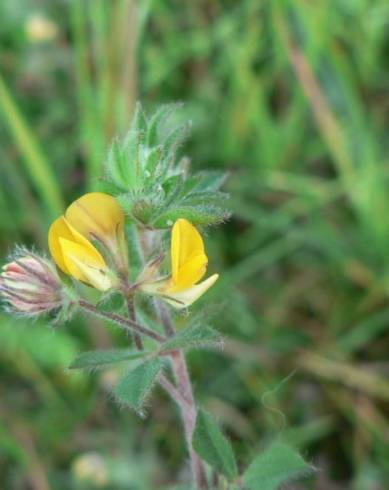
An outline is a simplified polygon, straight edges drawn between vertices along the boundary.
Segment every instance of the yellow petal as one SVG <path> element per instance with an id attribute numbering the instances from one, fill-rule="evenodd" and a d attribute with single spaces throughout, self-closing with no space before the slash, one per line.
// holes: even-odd
<path id="1" fill-rule="evenodd" d="M 95 247 L 73 227 L 70 224 L 62 215 L 61 217 L 54 221 L 50 228 L 48 239 L 50 252 L 53 258 L 60 269 L 67 274 L 71 274 L 68 268 L 65 260 L 63 256 L 63 251 L 61 246 L 60 239 L 65 239 L 71 242 L 77 243 L 83 246 L 91 255 L 96 257 L 97 255 L 103 260 L 101 256 Z"/>
<path id="2" fill-rule="evenodd" d="M 53 258 L 57 265 L 61 270 L 67 274 L 71 274 L 67 268 L 63 257 L 62 252 L 61 246 L 59 240 L 60 237 L 65 238 L 69 240 L 73 240 L 73 236 L 71 231 L 68 226 L 63 216 L 62 216 L 55 220 L 50 227 L 48 235 L 48 243 L 50 252 Z"/>
<path id="3" fill-rule="evenodd" d="M 81 234 L 89 238 L 97 237 L 103 240 L 109 240 L 118 236 L 123 230 L 125 217 L 122 209 L 116 200 L 108 194 L 97 192 L 86 194 L 70 205 L 66 211 L 65 217 L 70 224 Z"/>
<path id="4" fill-rule="evenodd" d="M 215 283 L 219 276 L 218 274 L 214 274 L 205 280 L 200 283 L 189 288 L 178 292 L 171 292 L 168 290 L 162 294 L 160 293 L 163 299 L 174 307 L 180 309 L 188 307 L 200 297 Z"/>
<path id="5" fill-rule="evenodd" d="M 194 256 L 181 266 L 176 281 L 172 280 L 169 289 L 172 292 L 176 292 L 184 290 L 189 288 L 198 282 L 204 275 L 206 271 L 208 260 L 207 256 L 204 254 L 198 254 L 200 255 Z"/>
<path id="6" fill-rule="evenodd" d="M 172 275 L 174 286 L 177 290 L 184 289 L 194 284 L 202 278 L 205 273 L 208 260 L 205 254 L 204 243 L 200 234 L 194 226 L 190 222 L 185 219 L 178 219 L 175 223 L 172 230 L 171 253 Z"/>
<path id="7" fill-rule="evenodd" d="M 165 295 L 164 290 L 165 292 L 170 283 L 170 279 L 163 278 L 152 282 L 144 282 L 139 284 L 139 286 L 140 290 L 147 294 L 155 296 L 161 296 Z"/>
<path id="8" fill-rule="evenodd" d="M 110 288 L 112 284 L 110 279 L 107 274 L 107 268 L 104 260 L 98 251 L 93 247 L 91 248 L 67 239 L 60 237 L 59 240 L 62 252 L 62 256 L 69 274 L 79 280 L 91 285 L 100 290 L 105 291 Z"/>
<path id="9" fill-rule="evenodd" d="M 113 283 L 106 270 L 98 269 L 90 265 L 80 261 L 76 258 L 74 260 L 85 277 L 86 279 L 84 282 L 103 292 L 107 291 L 113 287 Z"/>

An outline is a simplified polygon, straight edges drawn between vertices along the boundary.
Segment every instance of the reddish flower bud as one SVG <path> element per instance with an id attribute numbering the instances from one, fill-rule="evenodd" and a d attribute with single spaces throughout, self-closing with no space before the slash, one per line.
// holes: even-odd
<path id="1" fill-rule="evenodd" d="M 0 294 L 14 313 L 18 313 L 33 316 L 61 309 L 65 302 L 66 298 L 66 293 L 54 266 L 49 260 L 27 250 L 23 249 L 18 249 L 14 255 L 11 262 L 3 266 L 0 276 Z"/>

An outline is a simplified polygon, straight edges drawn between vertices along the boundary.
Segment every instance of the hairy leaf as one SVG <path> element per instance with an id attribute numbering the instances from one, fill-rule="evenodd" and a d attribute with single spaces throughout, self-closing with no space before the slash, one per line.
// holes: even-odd
<path id="1" fill-rule="evenodd" d="M 313 469 L 300 455 L 295 449 L 281 442 L 274 442 L 271 446 L 257 456 L 245 472 L 244 479 L 245 484 L 249 490 L 277 490 L 280 485 L 292 480 L 310 473 Z"/>
<path id="2" fill-rule="evenodd" d="M 230 479 L 236 478 L 238 473 L 234 454 L 230 443 L 221 431 L 218 425 L 211 415 L 200 409 L 197 416 L 196 424 L 192 440 L 193 446 L 196 452 L 215 469 Z"/>
<path id="3" fill-rule="evenodd" d="M 95 368 L 106 365 L 124 361 L 138 359 L 145 356 L 147 353 L 143 351 L 142 352 L 125 349 L 116 349 L 118 350 L 92 351 L 84 352 L 77 356 L 72 362 L 69 367 L 70 369 Z"/>
<path id="4" fill-rule="evenodd" d="M 193 206 L 172 206 L 167 210 L 159 215 L 154 221 L 153 224 L 156 228 L 163 228 L 170 227 L 178 218 L 184 218 L 190 221 L 194 224 L 201 225 L 208 225 L 217 224 L 227 219 L 229 215 L 229 213 L 223 209 L 212 205 L 195 205 Z"/>
<path id="5" fill-rule="evenodd" d="M 119 382 L 113 391 L 114 396 L 119 402 L 127 405 L 134 410 L 139 410 L 143 406 L 161 371 L 163 366 L 163 361 L 159 359 L 153 359 L 143 363 L 134 369 L 130 370 Z"/>
<path id="6" fill-rule="evenodd" d="M 181 331 L 162 345 L 162 350 L 179 349 L 185 349 L 198 348 L 203 346 L 214 345 L 221 342 L 221 335 L 211 327 L 207 325 L 197 323 L 186 328 Z"/>

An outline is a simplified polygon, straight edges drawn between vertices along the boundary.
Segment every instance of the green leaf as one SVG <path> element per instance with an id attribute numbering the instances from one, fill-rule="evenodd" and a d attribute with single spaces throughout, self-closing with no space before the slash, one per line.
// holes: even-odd
<path id="1" fill-rule="evenodd" d="M 148 352 L 142 352 L 125 349 L 116 349 L 118 350 L 92 351 L 84 352 L 77 356 L 72 362 L 69 367 L 71 369 L 90 368 L 94 368 L 127 360 L 133 360 L 138 359 L 146 355 Z"/>
<path id="2" fill-rule="evenodd" d="M 49 215 L 53 217 L 62 212 L 63 208 L 63 199 L 59 183 L 51 164 L 45 155 L 34 133 L 33 129 L 28 123 L 2 77 L 0 75 L 0 109 L 2 113 L 2 121 L 7 124 L 19 150 L 25 162 L 25 169 L 31 181 L 40 195 L 47 211 Z"/>
<path id="3" fill-rule="evenodd" d="M 143 111 L 142 106 L 140 102 L 137 102 L 134 113 L 131 123 L 131 131 L 135 132 L 138 131 L 145 132 L 147 128 L 147 124 L 146 117 Z"/>
<path id="4" fill-rule="evenodd" d="M 197 416 L 196 424 L 192 440 L 193 446 L 198 455 L 211 465 L 211 466 L 230 479 L 236 478 L 238 473 L 234 454 L 230 443 L 221 431 L 211 415 L 200 409 Z"/>
<path id="5" fill-rule="evenodd" d="M 122 161 L 122 172 L 124 179 L 125 188 L 133 191 L 142 187 L 144 175 L 141 158 L 141 147 L 143 135 L 141 131 L 130 130 L 127 134 L 123 143 L 122 151 L 125 156 Z"/>
<path id="6" fill-rule="evenodd" d="M 125 166 L 125 156 L 122 151 L 120 142 L 118 140 L 114 140 L 109 150 L 108 155 L 107 161 L 105 167 L 106 176 L 116 187 L 120 189 L 125 189 L 125 178 L 122 170 Z"/>
<path id="7" fill-rule="evenodd" d="M 130 128 L 124 139 L 115 140 L 111 146 L 105 168 L 106 172 L 106 176 L 111 182 L 117 186 L 118 190 L 135 190 L 142 187 L 144 174 L 142 166 L 142 145 L 144 141 L 144 135 L 146 128 L 146 119 L 140 104 L 137 104 Z"/>
<path id="8" fill-rule="evenodd" d="M 181 175 L 173 175 L 168 178 L 163 182 L 162 186 L 165 192 L 169 199 L 171 199 L 178 195 L 182 187 L 183 181 L 183 176 Z"/>
<path id="9" fill-rule="evenodd" d="M 127 241 L 129 257 L 131 258 L 131 262 L 130 273 L 132 279 L 134 282 L 144 267 L 144 255 L 140 245 L 139 232 L 137 228 L 134 223 L 130 222 L 125 225 L 125 233 Z"/>
<path id="10" fill-rule="evenodd" d="M 245 486 L 250 490 L 277 490 L 281 484 L 305 475 L 312 472 L 313 468 L 307 463 L 303 459 L 295 449 L 281 442 L 274 442 L 267 449 L 257 456 L 245 472 L 244 478 Z"/>
<path id="11" fill-rule="evenodd" d="M 170 339 L 161 346 L 162 350 L 198 348 L 203 346 L 212 344 L 212 346 L 221 342 L 221 336 L 219 332 L 207 325 L 196 323 L 185 328 Z"/>
<path id="12" fill-rule="evenodd" d="M 147 200 L 145 199 L 140 199 L 134 202 L 130 214 L 138 221 L 145 224 L 152 222 L 152 218 L 160 207 L 163 205 L 158 199 L 158 194 L 152 199 Z"/>
<path id="13" fill-rule="evenodd" d="M 229 196 L 225 193 L 218 191 L 198 191 L 190 193 L 181 200 L 184 205 L 200 205 L 204 203 L 212 204 L 217 205 L 227 200 Z"/>
<path id="14" fill-rule="evenodd" d="M 161 169 L 157 167 L 159 167 L 162 160 L 163 150 L 162 146 L 160 145 L 155 147 L 148 150 L 149 152 L 145 158 L 144 166 L 145 172 L 145 181 L 149 180 L 154 181 L 156 180 L 156 176 L 158 177 Z"/>
<path id="15" fill-rule="evenodd" d="M 202 171 L 197 174 L 200 180 L 198 187 L 201 190 L 216 190 L 220 189 L 223 185 L 227 178 L 227 174 L 225 172 L 213 171 Z"/>
<path id="16" fill-rule="evenodd" d="M 189 134 L 192 127 L 192 123 L 190 121 L 172 129 L 170 133 L 166 137 L 163 141 L 163 145 L 164 151 L 166 151 L 169 156 L 173 156 L 178 148 L 182 145 L 187 138 Z"/>
<path id="17" fill-rule="evenodd" d="M 157 228 L 163 228 L 170 227 L 178 218 L 184 218 L 190 221 L 194 224 L 201 225 L 212 225 L 220 223 L 228 219 L 229 213 L 220 207 L 211 205 L 201 205 L 185 206 L 181 205 L 176 207 L 174 206 L 159 215 L 153 222 L 153 226 Z"/>
<path id="18" fill-rule="evenodd" d="M 161 143 L 161 137 L 160 133 L 162 128 L 166 126 L 169 118 L 179 107 L 179 104 L 167 104 L 159 107 L 155 113 L 150 118 L 148 123 L 147 136 L 147 146 L 153 146 L 157 145 Z"/>
<path id="19" fill-rule="evenodd" d="M 154 359 L 143 363 L 134 369 L 130 370 L 119 382 L 117 386 L 114 388 L 113 393 L 118 402 L 128 405 L 131 408 L 135 410 L 140 410 L 154 385 L 163 366 L 163 361 L 159 359 Z"/>

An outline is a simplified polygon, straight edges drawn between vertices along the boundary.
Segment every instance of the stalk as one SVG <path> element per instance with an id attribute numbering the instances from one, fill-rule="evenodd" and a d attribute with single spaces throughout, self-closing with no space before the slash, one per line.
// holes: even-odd
<path id="1" fill-rule="evenodd" d="M 195 426 L 197 415 L 197 410 L 194 398 L 192 384 L 190 378 L 185 355 L 182 350 L 177 350 L 172 352 L 171 356 L 172 364 L 172 368 L 176 379 L 178 392 L 180 393 L 180 400 L 178 403 L 184 427 L 187 446 L 191 462 L 192 473 L 196 486 L 199 490 L 207 490 L 208 486 L 204 464 L 194 450 L 192 443 L 192 438 Z M 157 300 L 157 305 L 158 313 L 166 334 L 169 337 L 174 335 L 175 330 L 169 309 L 161 302 Z"/>
<path id="2" fill-rule="evenodd" d="M 126 286 L 123 290 L 123 294 L 125 298 L 129 318 L 134 322 L 138 321 L 137 320 L 135 305 L 135 303 L 133 295 L 129 290 L 128 292 L 128 286 Z M 143 347 L 144 348 L 142 339 L 139 333 L 135 332 L 133 332 L 133 339 L 137 350 L 143 350 Z"/>
<path id="3" fill-rule="evenodd" d="M 171 353 L 172 365 L 173 371 L 177 382 L 177 386 L 173 385 L 166 376 L 161 375 L 159 379 L 159 384 L 178 406 L 180 410 L 185 432 L 186 440 L 190 457 L 193 476 L 198 490 L 204 490 L 208 488 L 204 467 L 202 462 L 195 452 L 191 443 L 196 420 L 197 412 L 193 395 L 192 387 L 186 363 L 184 352 L 176 350 Z M 163 303 L 158 302 L 158 312 L 163 326 L 168 337 L 174 336 L 175 331 L 169 311 Z M 136 322 L 136 309 L 133 296 L 126 294 L 125 296 L 129 317 L 132 321 Z M 141 337 L 138 332 L 133 332 L 136 347 L 139 351 L 143 349 L 143 343 Z"/>
<path id="4" fill-rule="evenodd" d="M 159 384 L 178 406 L 183 424 L 187 446 L 190 458 L 193 479 L 198 490 L 208 490 L 208 484 L 204 465 L 202 461 L 193 449 L 192 438 L 195 426 L 197 415 L 197 410 L 193 394 L 192 386 L 187 366 L 185 355 L 182 350 L 174 350 L 168 353 L 171 360 L 171 366 L 177 385 L 173 385 L 166 376 L 161 375 L 159 379 Z M 155 305 L 157 314 L 164 329 L 167 338 L 174 336 L 176 331 L 169 309 L 163 302 L 156 300 Z M 128 283 L 123 282 L 122 287 L 122 293 L 125 298 L 130 319 L 136 322 L 136 308 L 131 287 Z M 139 234 L 137 238 L 143 261 L 146 254 Z M 137 349 L 143 349 L 141 337 L 138 341 L 134 338 Z"/>
<path id="5" fill-rule="evenodd" d="M 194 450 L 192 443 L 192 438 L 197 416 L 197 410 L 193 394 L 192 384 L 190 379 L 184 352 L 180 350 L 175 350 L 170 353 L 171 365 L 177 385 L 173 386 L 163 375 L 160 379 L 160 385 L 176 403 L 179 409 L 185 433 L 185 437 L 190 458 L 193 479 L 198 490 L 208 490 L 208 486 L 204 464 Z M 156 310 L 167 337 L 171 337 L 175 335 L 176 331 L 169 309 L 164 303 L 156 299 L 155 304 Z M 140 250 L 144 253 L 142 245 L 142 241 L 138 235 L 138 241 Z"/>
<path id="6" fill-rule="evenodd" d="M 202 461 L 193 449 L 192 438 L 195 426 L 197 415 L 197 410 L 193 394 L 192 384 L 190 379 L 185 356 L 183 352 L 181 351 L 176 351 L 172 357 L 172 366 L 177 380 L 179 392 L 186 401 L 185 405 L 180 404 L 181 416 L 183 421 L 187 445 L 190 457 L 193 476 L 198 489 L 204 490 L 208 489 L 208 486 L 205 469 L 204 465 Z"/>
<path id="7" fill-rule="evenodd" d="M 158 342 L 162 343 L 166 341 L 167 339 L 152 330 L 140 325 L 132 320 L 121 316 L 115 313 L 107 312 L 102 311 L 97 309 L 94 305 L 84 300 L 80 300 L 78 303 L 80 307 L 96 316 L 110 321 L 116 324 L 127 331 L 134 332 L 138 334 L 147 336 Z"/>

